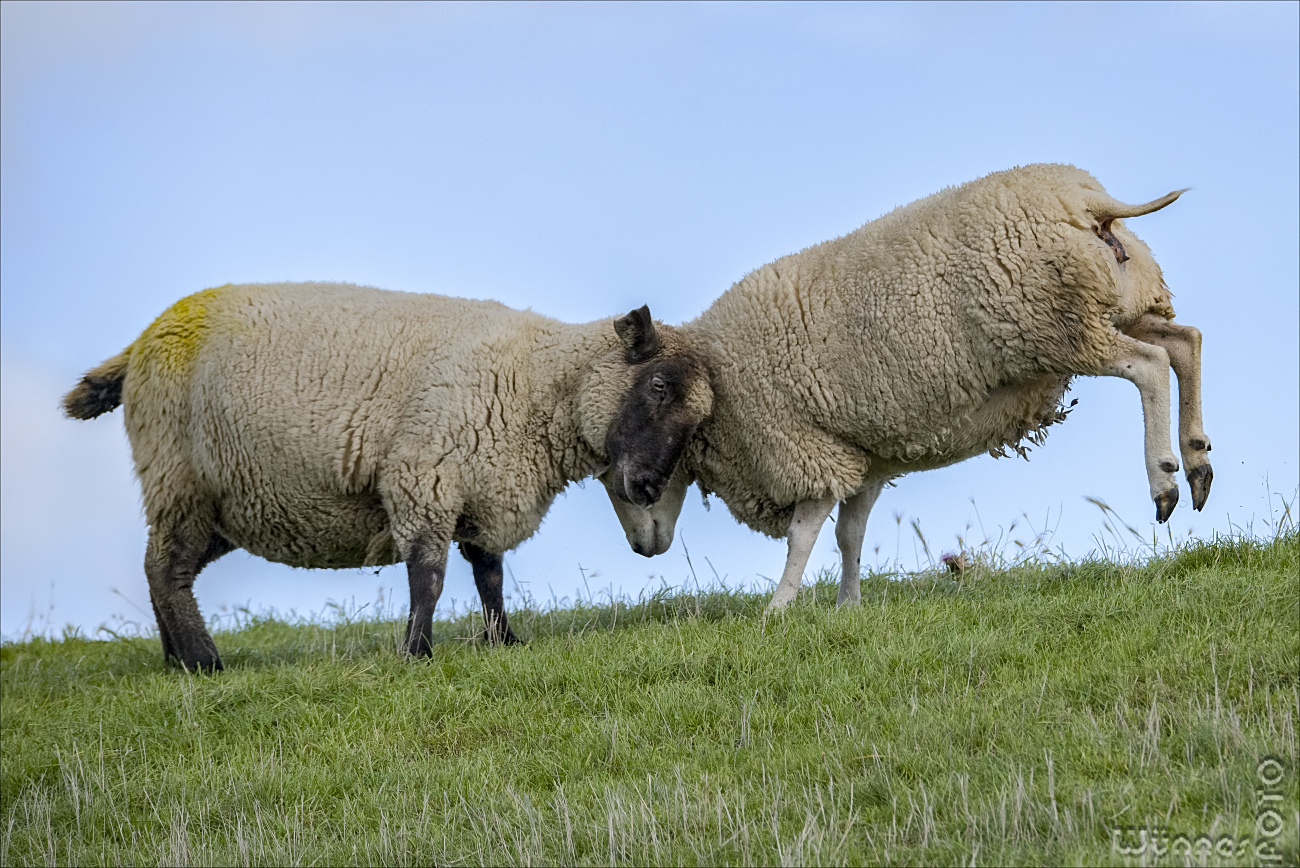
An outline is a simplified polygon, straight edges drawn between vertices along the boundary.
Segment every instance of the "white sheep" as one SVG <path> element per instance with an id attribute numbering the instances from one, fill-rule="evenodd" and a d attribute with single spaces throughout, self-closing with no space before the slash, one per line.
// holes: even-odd
<path id="1" fill-rule="evenodd" d="M 902 207 L 844 236 L 789 255 L 746 275 L 698 318 L 680 328 L 712 367 L 713 413 L 701 426 L 684 460 L 704 492 L 717 492 L 739 521 L 775 537 L 788 536 L 788 559 L 770 606 L 779 609 L 795 598 L 813 542 L 835 503 L 841 504 L 835 532 L 843 557 L 839 604 L 858 602 L 861 544 L 869 511 L 885 482 L 910 472 L 944 466 L 984 452 L 1022 451 L 1065 415 L 1060 402 L 1072 376 L 1121 376 L 1137 384 L 1144 412 L 1146 470 L 1159 522 L 1167 520 L 1179 496 L 1169 438 L 1169 366 L 1180 379 L 1179 442 L 1195 509 L 1203 507 L 1212 479 L 1200 407 L 1200 332 L 1174 322 L 1169 291 L 1149 250 L 1122 222 L 1172 204 L 1182 190 L 1137 207 L 1119 203 L 1088 173 L 1063 165 L 1033 165 L 993 174 Z"/>
<path id="2" fill-rule="evenodd" d="M 191 669 L 221 669 L 221 661 L 191 592 L 194 579 L 206 564 L 238 547 L 274 561 L 302 567 L 350 567 L 406 561 L 412 596 L 405 651 L 427 656 L 434 608 L 441 591 L 449 545 L 454 539 L 472 565 L 491 641 L 515 642 L 502 607 L 502 554 L 534 534 L 557 492 L 600 469 L 613 498 L 646 507 L 657 502 L 697 424 L 711 409 L 707 370 L 673 327 L 656 327 L 644 307 L 619 319 L 572 325 L 491 302 L 379 290 L 340 283 L 225 285 L 186 297 L 164 312 L 126 350 L 89 372 L 64 399 L 67 415 L 87 419 L 122 405 L 150 531 L 144 567 L 165 653 Z M 640 535 L 651 553 L 658 544 L 651 509 L 621 515 L 625 525 L 650 522 Z"/>

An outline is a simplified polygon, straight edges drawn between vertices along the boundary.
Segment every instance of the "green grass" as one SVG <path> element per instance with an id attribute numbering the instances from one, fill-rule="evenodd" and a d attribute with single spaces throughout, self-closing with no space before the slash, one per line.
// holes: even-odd
<path id="1" fill-rule="evenodd" d="M 390 620 L 345 619 L 331 625 L 252 618 L 215 636 L 228 670 L 216 677 L 195 677 L 164 666 L 156 638 L 31 640 L 1 648 L 0 864 L 835 863 L 1185 864 L 1184 858 L 1136 859 L 1113 850 L 1112 829 L 1146 824 L 1177 834 L 1245 842 L 1245 855 L 1207 858 L 1210 864 L 1253 864 L 1259 759 L 1271 754 L 1283 760 L 1281 864 L 1297 864 L 1297 725 L 1300 713 L 1300 539 L 1293 529 L 1271 541 L 1225 538 L 1138 563 L 1075 562 L 904 577 L 866 576 L 861 608 L 835 611 L 833 576 L 823 576 L 784 617 L 763 622 L 764 595 L 722 591 L 663 593 L 635 604 L 521 610 L 511 616 L 525 647 L 492 650 L 469 638 L 480 628 L 470 616 L 439 622 L 440 639 L 431 662 L 404 662 L 394 652 L 403 625 Z"/>

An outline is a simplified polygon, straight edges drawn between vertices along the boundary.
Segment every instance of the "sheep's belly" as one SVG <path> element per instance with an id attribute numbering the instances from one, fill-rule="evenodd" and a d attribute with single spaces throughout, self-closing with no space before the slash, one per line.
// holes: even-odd
<path id="1" fill-rule="evenodd" d="M 1026 439 L 1030 444 L 1040 442 L 1046 428 L 1065 417 L 1057 410 L 1069 381 L 1068 377 L 1048 376 L 1029 381 L 1005 385 L 992 389 L 979 405 L 957 411 L 949 417 L 933 420 L 932 427 L 920 431 L 914 439 L 898 438 L 882 441 L 865 438 L 859 445 L 871 455 L 873 472 L 888 475 L 896 475 L 940 468 L 1001 448 L 1017 449 Z"/>
<path id="2" fill-rule="evenodd" d="M 353 568 L 367 565 L 367 555 L 373 541 L 388 530 L 389 522 L 379 497 L 368 493 L 344 496 L 298 492 L 291 498 L 265 498 L 254 504 L 232 500 L 221 504 L 220 533 L 232 543 L 270 561 L 306 568 Z M 372 565 L 393 563 L 397 560 L 389 545 L 385 544 L 370 552 Z"/>

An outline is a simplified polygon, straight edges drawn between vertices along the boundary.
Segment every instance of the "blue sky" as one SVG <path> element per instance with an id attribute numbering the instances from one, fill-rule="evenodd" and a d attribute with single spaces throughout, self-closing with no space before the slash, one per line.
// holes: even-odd
<path id="1" fill-rule="evenodd" d="M 900 204 L 995 170 L 1036 161 L 1069 162 L 1091 171 L 1117 198 L 1142 202 L 1179 187 L 1194 188 L 1169 210 L 1130 222 L 1163 265 L 1181 320 L 1204 331 L 1204 407 L 1217 478 L 1205 513 L 1192 513 L 1185 488 L 1171 532 L 1204 535 L 1271 515 L 1267 490 L 1294 497 L 1300 441 L 1299 179 L 1300 4 L 751 5 L 77 4 L 4 2 L 0 113 L 0 631 L 151 620 L 141 564 L 145 531 L 119 413 L 83 424 L 60 418 L 57 401 L 83 371 L 124 347 L 162 309 L 183 294 L 224 282 L 326 279 L 498 300 L 576 322 L 619 313 L 644 303 L 668 323 L 692 318 L 745 272 L 810 244 L 843 234 Z M 1143 468 L 1141 408 L 1132 384 L 1112 379 L 1076 381 L 1077 410 L 1028 461 L 983 459 L 904 479 L 883 495 L 867 528 L 866 558 L 916 564 L 915 519 L 937 553 L 1001 528 L 1025 542 L 1046 524 L 1069 553 L 1087 553 L 1103 525 L 1095 496 L 1149 535 L 1153 516 Z M 780 573 L 785 547 L 736 525 L 719 502 L 709 511 L 691 494 L 672 550 L 650 561 L 630 552 L 598 484 L 562 495 L 538 535 L 506 559 L 520 588 L 542 599 L 679 584 L 690 577 L 683 536 L 699 580 L 757 584 Z M 407 599 L 403 570 L 295 571 L 236 552 L 207 570 L 195 586 L 205 614 L 240 605 L 319 612 L 329 600 Z M 454 561 L 442 605 L 474 599 L 467 565 Z M 829 524 L 810 563 L 837 562 Z"/>

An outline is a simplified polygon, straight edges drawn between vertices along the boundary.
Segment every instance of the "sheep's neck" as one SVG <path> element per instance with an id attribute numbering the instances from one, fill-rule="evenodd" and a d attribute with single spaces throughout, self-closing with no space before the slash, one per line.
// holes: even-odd
<path id="1" fill-rule="evenodd" d="M 534 423 L 548 443 L 555 482 L 561 487 L 592 475 L 605 461 L 603 454 L 596 451 L 583 436 L 581 405 L 582 391 L 594 365 L 614 349 L 617 339 L 608 319 L 579 325 L 562 324 L 559 328 L 535 335 L 532 357 L 534 376 L 532 394 Z"/>

